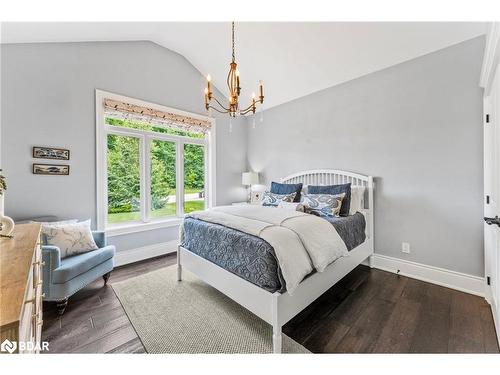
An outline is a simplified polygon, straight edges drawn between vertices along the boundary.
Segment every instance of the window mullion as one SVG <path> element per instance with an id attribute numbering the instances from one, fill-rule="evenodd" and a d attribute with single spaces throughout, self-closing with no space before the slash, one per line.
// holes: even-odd
<path id="1" fill-rule="evenodd" d="M 140 144 L 139 151 L 139 159 L 140 165 L 139 169 L 140 173 L 140 207 L 141 221 L 146 223 L 146 209 L 145 205 L 146 187 L 146 169 L 145 164 L 146 156 L 145 151 L 146 153 L 146 147 L 145 142 L 146 144 L 145 136 L 143 135 L 139 137 Z"/>
<path id="2" fill-rule="evenodd" d="M 147 134 L 144 138 L 144 185 L 145 189 L 144 198 L 144 214 L 143 221 L 148 222 L 152 219 L 150 218 L 151 206 L 151 138 Z"/>
<path id="3" fill-rule="evenodd" d="M 183 148 L 184 150 L 184 145 L 183 141 L 176 141 L 176 210 L 177 216 L 181 217 L 184 216 L 184 155 Z"/>

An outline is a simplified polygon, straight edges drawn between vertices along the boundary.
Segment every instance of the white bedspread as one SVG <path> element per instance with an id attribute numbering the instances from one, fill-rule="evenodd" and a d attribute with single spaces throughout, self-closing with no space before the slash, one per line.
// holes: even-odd
<path id="1" fill-rule="evenodd" d="M 299 212 L 271 207 L 246 205 L 247 206 L 223 206 L 203 211 L 192 212 L 188 216 L 208 222 L 222 225 L 259 237 L 268 242 L 273 247 L 286 284 L 287 290 L 291 295 L 299 283 L 314 269 L 321 273 L 331 263 L 343 256 L 347 256 L 348 252 L 345 244 L 333 226 L 327 221 L 316 216 Z M 183 239 L 183 228 L 181 224 L 181 243 Z"/>

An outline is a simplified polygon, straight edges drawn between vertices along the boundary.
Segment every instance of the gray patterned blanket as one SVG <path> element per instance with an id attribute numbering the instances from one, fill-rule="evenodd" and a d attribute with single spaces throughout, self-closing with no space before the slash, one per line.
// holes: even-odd
<path id="1" fill-rule="evenodd" d="M 271 292 L 284 292 L 286 287 L 274 250 L 271 245 L 261 238 L 221 225 L 187 217 L 184 222 L 184 237 L 182 246 L 194 253 L 206 259 L 256 285 Z M 365 241 L 365 217 L 360 213 L 346 217 L 332 218 L 327 219 L 335 228 L 346 245 L 347 249 L 351 250 Z"/>

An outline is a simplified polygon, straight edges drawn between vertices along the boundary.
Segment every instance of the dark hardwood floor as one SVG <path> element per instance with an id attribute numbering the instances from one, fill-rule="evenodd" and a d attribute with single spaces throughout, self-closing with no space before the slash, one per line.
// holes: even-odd
<path id="1" fill-rule="evenodd" d="M 283 332 L 315 353 L 499 353 L 490 307 L 483 298 L 382 271 L 359 266 L 291 321 L 284 326 Z M 78 352 L 83 353 L 144 353 L 144 348 L 110 286 L 103 286 L 103 280 L 99 279 L 70 298 L 66 313 L 59 318 L 53 303 L 44 303 L 44 325 L 42 339 L 50 342 L 50 353 Z M 110 283 L 129 278 L 174 264 L 176 255 L 169 255 L 118 268 L 111 274 Z"/>

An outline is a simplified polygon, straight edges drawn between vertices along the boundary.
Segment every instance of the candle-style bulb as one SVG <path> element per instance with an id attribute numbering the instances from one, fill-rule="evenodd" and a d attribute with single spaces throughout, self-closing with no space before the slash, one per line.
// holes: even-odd
<path id="1" fill-rule="evenodd" d="M 205 88 L 204 91 L 205 95 L 208 95 L 208 88 Z"/>
<path id="2" fill-rule="evenodd" d="M 211 77 L 209 73 L 207 76 L 207 81 L 210 82 L 211 82 Z"/>
<path id="3" fill-rule="evenodd" d="M 252 99 L 255 99 L 256 96 L 254 91 L 252 94 Z"/>

